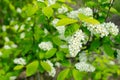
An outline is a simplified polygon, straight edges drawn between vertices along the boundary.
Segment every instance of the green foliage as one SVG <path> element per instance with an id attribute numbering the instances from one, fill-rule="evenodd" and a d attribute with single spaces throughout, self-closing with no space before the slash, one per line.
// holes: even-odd
<path id="1" fill-rule="evenodd" d="M 38 71 L 39 62 L 38 61 L 34 61 L 32 62 L 26 66 L 26 75 L 29 76 L 34 75 L 32 74 L 36 73 L 37 69 Z"/>
<path id="2" fill-rule="evenodd" d="M 62 71 L 61 71 L 58 76 L 57 79 L 58 80 L 65 80 L 68 75 L 68 74 L 70 70 L 71 69 L 66 69 Z"/>

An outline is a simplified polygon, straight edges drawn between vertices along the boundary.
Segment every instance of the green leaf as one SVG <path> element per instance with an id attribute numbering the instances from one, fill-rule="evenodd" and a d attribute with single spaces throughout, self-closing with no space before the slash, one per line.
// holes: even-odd
<path id="1" fill-rule="evenodd" d="M 74 80 L 82 80 L 82 75 L 78 70 L 74 69 L 73 68 L 72 72 Z"/>
<path id="2" fill-rule="evenodd" d="M 74 25 L 71 25 L 67 27 L 66 28 L 65 32 L 65 36 L 69 36 L 73 34 L 74 34 L 74 32 L 78 30 L 80 27 L 80 25 L 76 24 L 72 24 Z"/>
<path id="3" fill-rule="evenodd" d="M 99 48 L 100 44 L 100 40 L 98 39 L 94 40 L 91 44 L 90 49 L 93 50 L 97 50 L 95 49 Z"/>
<path id="4" fill-rule="evenodd" d="M 64 18 L 60 19 L 56 25 L 59 26 L 64 26 L 78 22 L 77 20 L 68 18 Z"/>
<path id="5" fill-rule="evenodd" d="M 57 80 L 65 80 L 68 75 L 68 74 L 70 70 L 71 69 L 66 69 L 62 71 L 58 74 Z"/>
<path id="6" fill-rule="evenodd" d="M 57 52 L 56 55 L 57 59 L 60 60 L 64 60 L 65 56 L 65 53 L 61 52 Z"/>
<path id="7" fill-rule="evenodd" d="M 59 37 L 53 37 L 52 39 L 53 43 L 54 43 L 58 46 L 59 46 L 63 43 L 62 42 Z"/>
<path id="8" fill-rule="evenodd" d="M 40 59 L 44 59 L 45 55 L 45 53 L 43 52 L 39 52 L 39 57 Z"/>
<path id="9" fill-rule="evenodd" d="M 97 80 L 101 79 L 102 76 L 100 75 L 102 75 L 101 72 L 97 72 L 95 75 L 95 80 Z"/>
<path id="10" fill-rule="evenodd" d="M 31 16 L 37 12 L 38 8 L 38 6 L 36 5 L 29 4 L 25 6 L 22 8 L 22 16 L 24 17 L 28 16 L 27 17 Z"/>
<path id="11" fill-rule="evenodd" d="M 43 61 L 41 63 L 42 68 L 47 71 L 51 71 L 51 67 L 47 62 Z"/>
<path id="12" fill-rule="evenodd" d="M 100 24 L 100 22 L 92 17 L 85 16 L 84 14 L 79 14 L 79 19 L 82 21 L 92 24 Z"/>
<path id="13" fill-rule="evenodd" d="M 109 56 L 113 57 L 114 55 L 114 51 L 110 45 L 108 44 L 103 44 L 103 49 L 105 53 Z"/>
<path id="14" fill-rule="evenodd" d="M 44 9 L 42 10 L 45 16 L 47 16 L 49 19 L 53 14 L 53 9 L 50 7 L 44 7 L 46 8 L 42 8 Z"/>
<path id="15" fill-rule="evenodd" d="M 45 58 L 52 58 L 50 57 L 54 56 L 55 52 L 56 54 L 57 49 L 56 48 L 52 48 L 52 49 L 46 52 L 45 54 Z"/>
<path id="16" fill-rule="evenodd" d="M 25 66 L 22 65 L 18 65 L 14 67 L 14 70 L 20 70 Z"/>
<path id="17" fill-rule="evenodd" d="M 26 75 L 29 76 L 33 75 L 37 70 L 38 68 L 39 62 L 36 60 L 27 65 L 26 70 Z"/>

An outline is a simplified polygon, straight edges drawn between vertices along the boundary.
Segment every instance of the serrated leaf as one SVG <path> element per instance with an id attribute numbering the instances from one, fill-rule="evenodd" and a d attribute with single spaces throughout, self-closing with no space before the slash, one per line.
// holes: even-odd
<path id="1" fill-rule="evenodd" d="M 58 80 L 65 80 L 66 76 L 67 77 L 70 70 L 71 69 L 65 69 L 59 73 L 57 79 Z"/>
<path id="2" fill-rule="evenodd" d="M 25 66 L 22 65 L 18 65 L 14 67 L 14 70 L 20 70 Z"/>
<path id="3" fill-rule="evenodd" d="M 74 69 L 73 68 L 72 73 L 74 80 L 82 80 L 82 75 L 78 70 Z"/>
<path id="4" fill-rule="evenodd" d="M 64 26 L 78 22 L 76 21 L 78 20 L 67 18 L 63 18 L 61 19 L 60 19 L 56 25 L 57 26 Z"/>
<path id="5" fill-rule="evenodd" d="M 53 48 L 51 49 L 45 53 L 45 58 L 52 58 L 50 57 L 54 56 L 55 52 L 56 54 L 57 49 L 55 48 Z"/>
<path id="6" fill-rule="evenodd" d="M 50 7 L 44 7 L 42 11 L 43 11 L 44 15 L 48 17 L 49 19 L 53 14 L 53 9 Z"/>
<path id="7" fill-rule="evenodd" d="M 41 63 L 42 68 L 47 71 L 51 71 L 51 67 L 47 62 L 43 61 Z"/>
<path id="8" fill-rule="evenodd" d="M 33 75 L 35 72 L 36 74 L 36 72 L 38 68 L 39 62 L 36 60 L 27 65 L 26 70 L 26 75 L 29 76 Z"/>
<path id="9" fill-rule="evenodd" d="M 100 22 L 92 17 L 85 16 L 84 14 L 79 14 L 79 19 L 84 22 L 86 22 L 92 24 L 100 24 Z"/>

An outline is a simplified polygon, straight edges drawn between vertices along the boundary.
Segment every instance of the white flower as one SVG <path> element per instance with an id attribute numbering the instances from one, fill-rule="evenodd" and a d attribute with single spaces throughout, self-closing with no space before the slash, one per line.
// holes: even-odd
<path id="1" fill-rule="evenodd" d="M 52 43 L 49 41 L 47 42 L 42 42 L 38 45 L 40 49 L 44 50 L 45 51 L 52 49 L 53 47 Z"/>
<path id="2" fill-rule="evenodd" d="M 80 71 L 90 72 L 94 72 L 95 71 L 95 67 L 90 64 L 89 64 L 85 62 L 80 62 L 75 64 L 76 69 L 78 69 Z"/>
<path id="3" fill-rule="evenodd" d="M 44 0 L 36 0 L 39 2 L 44 2 Z"/>
<path id="4" fill-rule="evenodd" d="M 65 31 L 65 26 L 56 26 L 56 25 L 59 20 L 60 19 L 55 19 L 52 21 L 52 25 L 56 28 L 60 35 L 58 36 L 62 39 L 66 38 L 65 37 L 64 35 Z"/>
<path id="5" fill-rule="evenodd" d="M 13 61 L 15 64 L 26 65 L 26 63 L 25 59 L 24 59 L 20 57 L 21 58 L 15 58 Z"/>
<path id="6" fill-rule="evenodd" d="M 25 25 L 23 24 L 21 25 L 19 30 L 21 31 L 25 29 Z"/>
<path id="7" fill-rule="evenodd" d="M 72 11 L 68 13 L 67 12 L 67 16 L 70 18 L 77 19 L 78 17 L 79 11 Z"/>
<path id="8" fill-rule="evenodd" d="M 115 62 L 113 61 L 109 61 L 110 66 L 111 65 L 115 65 Z"/>
<path id="9" fill-rule="evenodd" d="M 31 17 L 29 17 L 28 16 L 27 21 L 30 21 L 31 19 Z"/>
<path id="10" fill-rule="evenodd" d="M 61 64 L 58 62 L 56 62 L 55 65 L 56 66 L 59 68 L 60 68 Z"/>
<path id="11" fill-rule="evenodd" d="M 16 48 L 19 47 L 15 44 L 12 44 L 11 46 L 12 48 Z"/>
<path id="12" fill-rule="evenodd" d="M 87 16 L 93 16 L 93 12 L 91 8 L 87 7 L 86 8 L 82 8 L 78 9 L 78 12 Z"/>
<path id="13" fill-rule="evenodd" d="M 25 37 L 25 32 L 22 32 L 20 35 L 20 39 L 26 38 Z"/>
<path id="14" fill-rule="evenodd" d="M 79 54 L 79 61 L 82 62 L 86 62 L 87 60 L 86 52 L 82 52 L 80 53 Z"/>
<path id="15" fill-rule="evenodd" d="M 103 36 L 108 36 L 109 34 L 108 30 L 106 28 L 103 24 L 91 25 L 93 24 L 88 24 L 87 28 L 90 32 L 91 31 L 92 34 L 96 35 L 96 34 L 100 35 L 101 38 L 105 37 Z"/>
<path id="16" fill-rule="evenodd" d="M 16 12 L 17 11 L 19 13 L 23 12 L 22 11 L 21 8 L 17 8 Z"/>
<path id="17" fill-rule="evenodd" d="M 7 31 L 6 30 L 6 26 L 4 24 L 2 27 L 3 32 Z"/>
<path id="18" fill-rule="evenodd" d="M 48 6 L 50 6 L 56 3 L 57 0 L 48 0 Z"/>
<path id="19" fill-rule="evenodd" d="M 107 23 L 103 23 L 103 24 L 109 32 L 110 34 L 115 36 L 118 35 L 119 31 L 118 26 L 113 23 L 109 22 Z"/>
<path id="20" fill-rule="evenodd" d="M 68 17 L 70 18 L 77 19 L 79 14 L 80 14 L 80 13 L 85 15 L 88 16 L 93 16 L 93 13 L 92 8 L 91 10 L 88 6 L 87 8 L 80 8 L 77 10 L 72 11 L 68 13 L 67 14 Z"/>
<path id="21" fill-rule="evenodd" d="M 53 77 L 55 76 L 56 72 L 55 67 L 54 69 L 53 64 L 50 60 L 46 60 L 48 61 L 44 61 L 46 62 L 50 65 L 51 69 L 51 71 L 48 71 L 49 75 Z"/>
<path id="22" fill-rule="evenodd" d="M 0 58 L 3 54 L 0 50 Z"/>
<path id="23" fill-rule="evenodd" d="M 18 30 L 19 26 L 16 24 L 14 27 L 15 30 Z"/>
<path id="24" fill-rule="evenodd" d="M 77 31 L 76 31 L 74 35 L 70 38 L 69 43 L 69 47 L 68 45 L 69 49 L 69 50 L 71 57 L 75 57 L 81 49 L 83 43 L 81 42 L 85 40 L 85 34 L 81 31 L 83 30 L 79 30 Z"/>
<path id="25" fill-rule="evenodd" d="M 48 33 L 49 33 L 47 29 L 45 27 L 44 32 L 46 36 Z"/>
<path id="26" fill-rule="evenodd" d="M 17 76 L 12 76 L 8 79 L 11 80 L 16 80 Z"/>
<path id="27" fill-rule="evenodd" d="M 60 8 L 58 8 L 58 13 L 61 13 L 59 14 L 67 12 L 69 10 L 65 7 L 63 6 Z"/>
<path id="28" fill-rule="evenodd" d="M 4 45 L 4 49 L 10 49 L 12 48 L 8 45 Z"/>
<path id="29" fill-rule="evenodd" d="M 5 39 L 5 42 L 9 42 L 10 41 L 8 37 L 3 38 Z"/>

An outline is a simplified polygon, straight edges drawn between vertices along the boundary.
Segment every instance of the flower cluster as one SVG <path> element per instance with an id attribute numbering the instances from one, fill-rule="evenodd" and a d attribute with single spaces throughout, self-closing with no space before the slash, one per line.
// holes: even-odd
<path id="1" fill-rule="evenodd" d="M 48 61 L 44 61 L 49 64 L 51 68 L 51 71 L 48 72 L 50 76 L 54 77 L 56 73 L 56 71 L 54 67 L 53 68 L 53 64 L 50 60 L 46 60 Z"/>
<path id="2" fill-rule="evenodd" d="M 78 18 L 78 14 L 83 14 L 87 16 L 93 16 L 93 13 L 92 8 L 91 10 L 88 6 L 87 8 L 81 8 L 77 10 L 69 12 L 68 14 L 67 12 L 67 16 L 70 18 L 77 19 Z"/>
<path id="3" fill-rule="evenodd" d="M 25 59 L 24 59 L 20 57 L 21 58 L 15 58 L 13 61 L 15 64 L 26 65 L 26 63 Z"/>
<path id="4" fill-rule="evenodd" d="M 90 72 L 94 72 L 95 71 L 95 67 L 88 63 L 84 62 L 80 62 L 75 64 L 76 69 L 78 69 L 80 71 Z"/>
<path id="5" fill-rule="evenodd" d="M 65 31 L 65 26 L 56 26 L 56 25 L 59 20 L 60 19 L 55 19 L 52 21 L 52 25 L 56 28 L 60 35 L 59 37 L 62 39 L 66 38 L 65 37 L 64 35 Z"/>
<path id="6" fill-rule="evenodd" d="M 63 6 L 60 8 L 58 8 L 58 13 L 62 14 L 60 13 L 66 13 L 68 10 L 69 9 Z"/>
<path id="7" fill-rule="evenodd" d="M 48 0 L 48 6 L 50 6 L 56 3 L 57 0 Z"/>
<path id="8" fill-rule="evenodd" d="M 74 35 L 72 35 L 69 41 L 69 47 L 68 45 L 69 49 L 69 50 L 71 57 L 75 57 L 81 49 L 82 47 L 83 41 L 85 40 L 86 36 L 82 31 L 83 30 L 80 30 L 76 31 Z"/>
<path id="9" fill-rule="evenodd" d="M 49 41 L 47 42 L 42 42 L 38 45 L 40 49 L 44 50 L 45 51 L 52 49 L 53 47 L 52 43 Z"/>
<path id="10" fill-rule="evenodd" d="M 117 26 L 113 23 L 110 22 L 108 23 L 99 24 L 95 25 L 89 24 L 88 23 L 87 28 L 92 34 L 96 35 L 96 34 L 100 35 L 101 38 L 105 37 L 103 36 L 108 36 L 110 34 L 114 36 L 116 36 L 119 32 L 118 26 Z"/>

